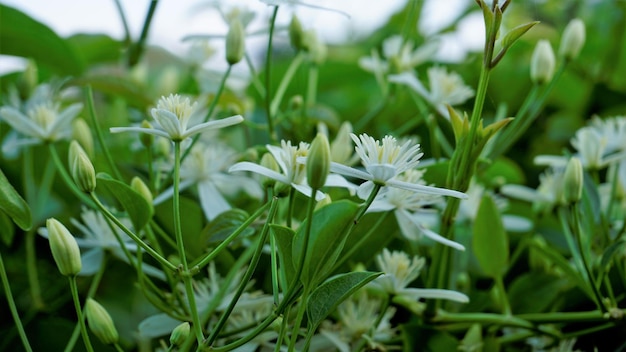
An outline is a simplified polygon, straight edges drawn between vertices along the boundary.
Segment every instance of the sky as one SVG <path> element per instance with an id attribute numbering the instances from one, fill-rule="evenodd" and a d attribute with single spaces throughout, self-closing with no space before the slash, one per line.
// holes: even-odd
<path id="1" fill-rule="evenodd" d="M 277 24 L 288 24 L 294 11 L 303 24 L 305 29 L 315 29 L 319 36 L 327 43 L 340 43 L 356 39 L 359 36 L 367 35 L 386 22 L 390 15 L 396 12 L 405 5 L 406 0 L 308 0 L 309 3 L 336 9 L 347 13 L 350 17 L 332 12 L 313 9 L 301 6 L 282 6 L 277 20 Z M 123 26 L 113 0 L 1 0 L 3 4 L 17 8 L 50 27 L 63 37 L 79 33 L 106 33 L 117 39 L 123 39 Z M 161 0 L 158 5 L 147 43 L 161 46 L 178 55 L 184 55 L 190 43 L 181 40 L 186 36 L 193 34 L 226 34 L 227 28 L 218 12 L 210 5 L 220 2 L 207 0 Z M 468 4 L 468 0 L 446 0 L 445 4 L 437 0 L 426 0 L 420 25 L 422 32 L 433 33 L 443 26 Z M 466 27 L 475 28 L 482 25 L 481 16 L 469 16 L 457 33 L 446 36 L 440 55 L 450 59 L 461 58 L 467 49 L 481 45 L 482 28 L 477 31 L 479 35 L 469 35 Z M 150 0 L 119 0 L 126 14 L 132 37 L 138 38 Z M 251 25 L 251 29 L 261 28 L 266 24 L 272 9 L 258 0 L 221 0 L 225 7 L 243 6 L 258 13 Z M 0 55 L 0 72 L 9 72 L 24 66 L 24 60 Z M 259 51 L 264 40 L 259 37 L 259 43 L 251 43 L 253 51 L 255 45 L 259 46 Z"/>

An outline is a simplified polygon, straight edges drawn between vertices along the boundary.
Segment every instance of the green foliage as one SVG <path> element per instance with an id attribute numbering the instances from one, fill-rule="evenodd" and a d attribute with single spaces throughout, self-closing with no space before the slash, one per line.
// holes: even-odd
<path id="1" fill-rule="evenodd" d="M 97 178 L 97 182 L 98 186 L 102 186 L 106 189 L 113 195 L 128 214 L 135 230 L 138 231 L 144 228 L 144 226 L 151 220 L 153 213 L 153 209 L 148 204 L 146 199 L 128 185 L 124 183 L 114 179 L 106 173 L 98 173 Z"/>
<path id="2" fill-rule="evenodd" d="M 29 206 L 13 187 L 2 171 L 0 169 L 0 210 L 7 214 L 21 229 L 28 230 L 32 225 L 32 219 Z"/>
<path id="3" fill-rule="evenodd" d="M 474 225 L 474 229 L 472 245 L 474 253 L 484 273 L 493 278 L 499 278 L 505 273 L 508 268 L 509 252 L 509 246 L 507 234 L 503 226 L 501 216 L 492 197 L 488 195 L 484 195 L 480 203 Z"/>

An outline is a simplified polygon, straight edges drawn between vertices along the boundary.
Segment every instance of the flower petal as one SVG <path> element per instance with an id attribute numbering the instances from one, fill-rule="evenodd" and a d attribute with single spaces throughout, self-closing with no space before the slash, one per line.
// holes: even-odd
<path id="1" fill-rule="evenodd" d="M 187 131 L 183 131 L 181 126 L 180 121 L 177 116 L 173 113 L 167 110 L 163 109 L 152 109 L 151 112 L 153 117 L 168 135 L 172 139 L 185 139 L 181 137 Z"/>
<path id="2" fill-rule="evenodd" d="M 331 162 L 330 171 L 339 174 L 346 176 L 353 177 L 365 180 L 373 180 L 372 176 L 368 173 L 357 169 L 340 164 L 335 162 Z"/>
<path id="3" fill-rule="evenodd" d="M 468 197 L 466 194 L 458 191 L 435 187 L 405 182 L 393 179 L 386 182 L 387 185 L 402 189 L 428 194 L 437 195 L 449 196 L 462 199 L 467 199 Z"/>
<path id="4" fill-rule="evenodd" d="M 404 72 L 405 73 L 391 75 L 390 74 L 388 78 L 390 82 L 402 84 L 406 85 L 428 101 L 430 101 L 430 95 L 424 86 L 414 73 Z"/>
<path id="5" fill-rule="evenodd" d="M 113 127 L 109 129 L 111 133 L 132 132 L 146 133 L 149 134 L 166 138 L 170 139 L 170 135 L 165 132 L 164 131 L 152 128 L 132 127 Z"/>
<path id="6" fill-rule="evenodd" d="M 243 171 L 248 171 L 256 173 L 267 177 L 282 183 L 289 184 L 290 182 L 287 177 L 281 174 L 260 165 L 249 162 L 240 162 L 235 164 L 229 168 L 228 172 Z"/>
<path id="7" fill-rule="evenodd" d="M 245 119 L 240 115 L 236 115 L 223 119 L 210 121 L 196 125 L 188 129 L 184 133 L 180 138 L 184 139 L 196 134 L 201 133 L 207 130 L 218 129 L 234 125 L 240 123 Z"/>
<path id="8" fill-rule="evenodd" d="M 421 298 L 436 299 L 445 299 L 463 303 L 469 302 L 469 297 L 462 293 L 457 291 L 441 289 L 431 289 L 409 288 L 405 288 L 398 294 L 401 296 L 409 297 L 416 300 Z"/>
<path id="9" fill-rule="evenodd" d="M 53 124 L 49 127 L 47 132 L 49 136 L 57 136 L 57 139 L 59 139 L 64 135 L 71 135 L 71 124 L 72 120 L 76 117 L 83 108 L 83 103 L 76 103 L 71 105 L 59 113 Z"/>
<path id="10" fill-rule="evenodd" d="M 299 192 L 306 196 L 306 197 L 310 197 L 311 195 L 312 188 L 310 186 L 303 184 L 299 184 L 291 183 L 291 186 Z M 325 198 L 325 194 L 317 189 L 315 196 L 315 201 L 320 201 L 324 199 Z"/>
<path id="11" fill-rule="evenodd" d="M 213 220 L 215 217 L 231 208 L 230 204 L 224 198 L 212 182 L 205 181 L 198 183 L 198 190 L 201 206 L 205 215 L 209 221 Z"/>
<path id="12" fill-rule="evenodd" d="M 45 133 L 43 129 L 28 117 L 20 112 L 20 111 L 12 107 L 7 106 L 0 108 L 0 117 L 9 124 L 12 128 L 25 135 L 33 137 L 37 137 L 41 138 Z"/>

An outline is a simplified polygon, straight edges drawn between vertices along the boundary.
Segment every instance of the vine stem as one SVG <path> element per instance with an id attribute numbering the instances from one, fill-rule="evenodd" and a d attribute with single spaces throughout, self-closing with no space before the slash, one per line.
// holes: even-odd
<path id="1" fill-rule="evenodd" d="M 271 105 L 271 67 L 272 47 L 275 24 L 279 7 L 275 6 L 271 17 L 268 41 L 268 46 L 266 56 L 265 69 L 266 73 L 265 86 L 265 105 L 267 117 L 268 130 L 269 136 L 270 141 L 275 141 L 276 139 L 273 123 L 273 119 Z"/>
<path id="2" fill-rule="evenodd" d="M 159 0 L 151 0 L 142 29 L 138 42 L 133 46 L 131 46 L 128 62 L 128 65 L 131 67 L 137 64 L 143 52 L 151 23 L 153 19 L 156 8 Z"/>
<path id="3" fill-rule="evenodd" d="M 182 229 L 180 209 L 180 197 L 179 193 L 180 183 L 180 174 L 181 150 L 180 141 L 174 141 L 175 157 L 173 184 L 174 189 L 173 194 L 174 229 L 178 252 L 182 266 L 182 277 L 192 318 L 193 326 L 197 341 L 199 346 L 204 341 L 204 337 L 196 305 L 192 279 L 187 260 L 184 245 L 184 241 L 182 233 Z"/>
<path id="4" fill-rule="evenodd" d="M 7 301 L 11 314 L 13 318 L 21 340 L 24 347 L 27 352 L 32 352 L 32 349 L 30 345 L 17 309 L 12 293 L 10 286 L 9 280 L 6 271 L 1 253 L 0 254 L 0 276 Z"/>
<path id="5" fill-rule="evenodd" d="M 71 290 L 71 292 L 74 303 L 75 308 L 81 328 L 81 332 L 84 343 L 86 348 L 88 352 L 94 352 L 93 348 L 91 344 L 85 322 L 80 302 L 78 294 L 78 290 L 76 280 L 76 276 L 70 276 L 68 278 Z"/>
<path id="6" fill-rule="evenodd" d="M 92 123 L 96 134 L 96 136 L 104 155 L 108 165 L 115 178 L 119 180 L 123 180 L 120 172 L 117 167 L 109 150 L 106 145 L 102 131 L 99 125 L 98 120 L 96 113 L 94 101 L 93 96 L 93 91 L 90 85 L 85 86 L 85 97 L 87 101 L 87 104 Z"/>

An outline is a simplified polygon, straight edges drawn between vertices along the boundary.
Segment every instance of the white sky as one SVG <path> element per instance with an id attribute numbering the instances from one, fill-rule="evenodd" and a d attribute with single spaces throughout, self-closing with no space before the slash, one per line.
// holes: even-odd
<path id="1" fill-rule="evenodd" d="M 287 24 L 295 10 L 305 28 L 314 28 L 325 42 L 336 43 L 348 41 L 357 35 L 365 35 L 385 23 L 390 16 L 404 6 L 406 0 L 308 0 L 309 3 L 341 10 L 350 14 L 350 18 L 331 12 L 311 9 L 302 6 L 290 7 L 281 7 L 277 23 Z M 50 27 L 63 37 L 78 33 L 105 33 L 117 39 L 122 39 L 123 35 L 122 25 L 113 0 L 3 0 L 3 4 L 17 8 Z M 182 55 L 186 52 L 188 45 L 180 40 L 190 34 L 224 34 L 227 29 L 217 11 L 204 5 L 217 2 L 206 0 L 160 0 L 152 23 L 148 43 L 164 47 L 175 54 Z M 436 0 L 425 0 L 426 3 L 420 25 L 423 32 L 435 32 L 468 4 L 468 0 L 448 0 L 444 2 Z M 466 50 L 482 43 L 482 27 L 472 31 L 461 30 L 456 34 L 447 36 L 441 55 L 450 59 L 461 58 Z M 138 38 L 150 0 L 121 0 L 133 38 Z M 258 14 L 250 27 L 261 28 L 267 23 L 271 10 L 268 6 L 257 0 L 222 0 L 221 4 L 227 4 L 227 8 L 237 5 L 244 6 Z M 7 72 L 23 67 L 23 60 L 0 55 L 0 72 Z M 482 26 L 482 19 L 476 16 L 467 20 L 465 24 L 471 27 Z"/>

